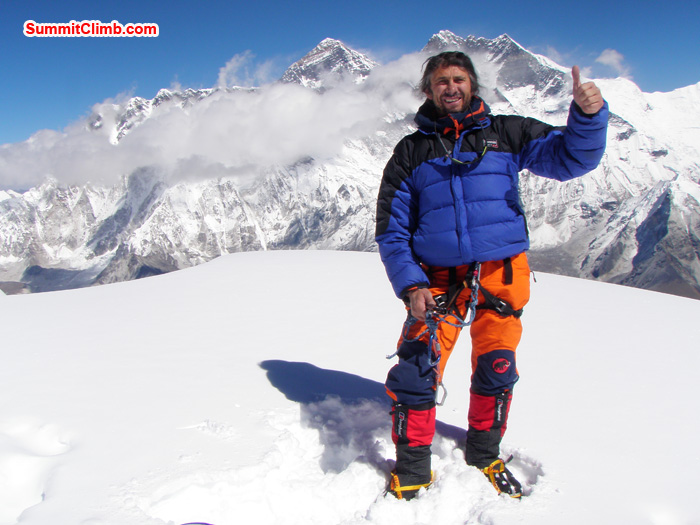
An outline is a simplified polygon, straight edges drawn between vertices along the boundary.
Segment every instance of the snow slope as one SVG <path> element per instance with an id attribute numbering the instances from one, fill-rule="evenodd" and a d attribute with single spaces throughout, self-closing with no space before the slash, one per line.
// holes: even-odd
<path id="1" fill-rule="evenodd" d="M 642 290 L 539 273 L 524 317 L 525 333 L 519 352 L 519 382 L 503 447 L 530 494 L 520 502 L 497 496 L 479 472 L 465 465 L 461 451 L 466 425 L 468 365 L 467 333 L 451 359 L 445 378 L 449 396 L 438 412 L 438 432 L 433 449 L 435 486 L 410 503 L 382 495 L 392 458 L 388 409 L 382 385 L 403 317 L 402 305 L 393 297 L 377 254 L 308 251 L 242 253 L 223 257 L 193 268 L 140 280 L 83 289 L 30 295 L 0 296 L 0 313 L 4 326 L 0 373 L 0 524 L 153 525 L 201 520 L 217 524 L 490 524 L 699 524 L 700 508 L 694 499 L 699 487 L 697 372 L 700 302 Z"/>

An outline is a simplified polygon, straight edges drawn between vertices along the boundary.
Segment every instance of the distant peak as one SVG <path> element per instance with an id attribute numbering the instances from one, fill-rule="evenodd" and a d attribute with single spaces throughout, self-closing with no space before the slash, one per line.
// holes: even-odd
<path id="1" fill-rule="evenodd" d="M 317 47 L 328 47 L 341 45 L 340 46 L 346 47 L 341 41 L 331 38 L 326 38 L 320 42 Z"/>
<path id="2" fill-rule="evenodd" d="M 490 39 L 481 37 L 476 37 L 471 35 L 466 38 L 459 36 L 448 30 L 442 30 L 432 36 L 426 45 L 423 49 L 424 52 L 434 53 L 452 50 L 460 50 L 464 51 L 474 47 L 499 48 L 506 49 L 512 46 L 523 49 L 518 43 L 505 33 L 494 39 Z"/>
<path id="3" fill-rule="evenodd" d="M 454 49 L 462 48 L 466 42 L 464 38 L 458 36 L 448 30 L 442 30 L 433 35 L 423 49 L 424 52 L 434 53 Z"/>
<path id="4" fill-rule="evenodd" d="M 433 35 L 444 39 L 459 38 L 460 38 L 452 32 L 448 30 L 441 30 L 435 35 Z"/>
<path id="5" fill-rule="evenodd" d="M 282 82 L 291 82 L 314 88 L 320 88 L 323 83 L 323 79 L 328 79 L 328 75 L 339 77 L 349 75 L 360 81 L 366 77 L 372 69 L 378 65 L 365 55 L 350 48 L 340 41 L 332 38 L 326 38 L 302 58 L 290 66 L 281 78 Z"/>
<path id="6" fill-rule="evenodd" d="M 532 53 L 527 50 L 511 37 L 505 33 L 493 40 L 496 44 L 504 47 L 508 47 L 513 46 L 529 53 Z"/>
<path id="7" fill-rule="evenodd" d="M 516 43 L 514 39 L 512 39 L 506 32 L 495 39 L 497 41 L 503 41 Z"/>

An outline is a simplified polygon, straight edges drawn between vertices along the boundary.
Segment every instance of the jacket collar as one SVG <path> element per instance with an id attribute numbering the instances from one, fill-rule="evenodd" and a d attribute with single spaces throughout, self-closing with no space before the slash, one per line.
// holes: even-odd
<path id="1" fill-rule="evenodd" d="M 475 128 L 482 128 L 490 124 L 490 122 L 487 117 L 490 113 L 490 109 L 486 103 L 478 96 L 474 96 L 471 101 L 469 110 L 459 113 L 452 113 L 445 116 L 439 116 L 435 104 L 430 100 L 426 100 L 424 104 L 420 107 L 414 119 L 420 130 L 426 133 L 439 133 L 445 135 L 454 133 L 455 141 L 463 131 Z"/>

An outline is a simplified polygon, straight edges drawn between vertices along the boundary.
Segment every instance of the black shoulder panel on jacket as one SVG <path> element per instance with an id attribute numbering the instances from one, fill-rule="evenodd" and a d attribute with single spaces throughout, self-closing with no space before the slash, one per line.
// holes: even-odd
<path id="1" fill-rule="evenodd" d="M 498 148 L 502 151 L 517 154 L 530 142 L 547 135 L 554 130 L 563 130 L 565 127 L 555 127 L 540 121 L 536 119 L 514 115 L 499 115 L 493 117 L 490 129 L 501 141 Z"/>
<path id="2" fill-rule="evenodd" d="M 376 226 L 375 235 L 378 236 L 386 230 L 390 220 L 392 203 L 395 193 L 419 165 L 427 160 L 441 156 L 435 145 L 437 139 L 432 135 L 426 135 L 419 130 L 401 139 L 395 148 L 393 154 L 385 168 L 379 190 L 376 213 Z"/>

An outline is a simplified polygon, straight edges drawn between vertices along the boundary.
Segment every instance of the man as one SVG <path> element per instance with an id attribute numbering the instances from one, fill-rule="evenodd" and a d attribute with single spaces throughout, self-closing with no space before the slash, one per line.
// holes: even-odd
<path id="1" fill-rule="evenodd" d="M 566 182 L 597 167 L 605 148 L 608 108 L 594 82 L 581 83 L 579 68 L 573 67 L 573 98 L 566 127 L 553 127 L 533 119 L 516 116 L 494 116 L 478 94 L 479 81 L 470 58 L 461 52 L 444 52 L 427 60 L 420 86 L 427 99 L 414 118 L 419 130 L 399 141 L 385 169 L 378 196 L 376 236 L 380 254 L 396 295 L 405 302 L 409 314 L 398 344 L 399 362 L 389 372 L 385 388 L 393 401 L 392 435 L 396 448 L 396 465 L 388 490 L 399 498 L 409 499 L 432 482 L 430 449 L 435 429 L 435 406 L 444 369 L 462 328 L 471 322 L 472 370 L 465 457 L 468 464 L 480 468 L 499 493 L 521 497 L 521 486 L 499 456 L 517 374 L 515 355 L 522 331 L 520 315 L 529 298 L 530 271 L 525 253 L 529 246 L 525 216 L 518 194 L 518 173 L 526 169 L 538 175 Z"/>

